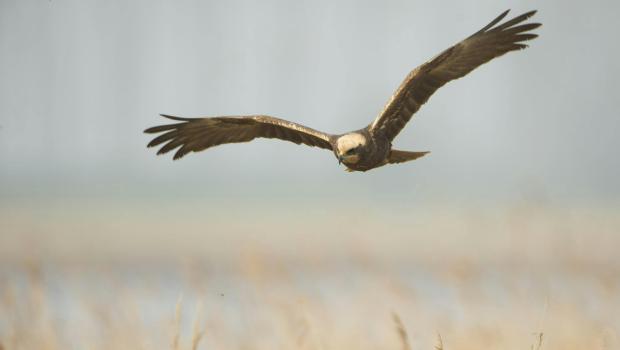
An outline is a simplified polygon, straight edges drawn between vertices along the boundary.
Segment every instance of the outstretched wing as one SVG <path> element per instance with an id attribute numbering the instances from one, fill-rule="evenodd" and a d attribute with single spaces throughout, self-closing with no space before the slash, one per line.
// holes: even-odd
<path id="1" fill-rule="evenodd" d="M 203 118 L 184 118 L 161 114 L 161 116 L 180 122 L 178 123 L 157 126 L 146 129 L 144 133 L 163 133 L 149 142 L 148 147 L 152 147 L 164 144 L 156 154 L 163 154 L 178 148 L 173 159 L 178 159 L 190 152 L 198 152 L 220 144 L 248 142 L 256 138 L 276 138 L 300 144 L 304 144 L 331 150 L 331 145 L 329 141 L 330 135 L 318 131 L 292 122 L 264 115 L 248 116 L 234 116 Z"/>
<path id="2" fill-rule="evenodd" d="M 481 65 L 508 52 L 523 49 L 527 47 L 523 42 L 536 38 L 530 31 L 539 27 L 541 23 L 533 23 L 521 24 L 537 12 L 531 11 L 514 18 L 502 24 L 496 26 L 510 11 L 505 11 L 486 26 L 479 31 L 443 52 L 431 60 L 416 68 L 409 74 L 388 102 L 381 113 L 369 127 L 371 133 L 381 132 L 392 141 L 414 114 L 429 98 L 436 90 L 448 82 L 462 77 Z"/>

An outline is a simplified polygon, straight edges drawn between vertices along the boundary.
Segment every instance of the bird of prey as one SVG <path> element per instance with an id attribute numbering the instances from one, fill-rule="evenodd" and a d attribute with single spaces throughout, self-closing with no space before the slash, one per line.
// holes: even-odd
<path id="1" fill-rule="evenodd" d="M 163 145 L 156 154 L 163 154 L 178 148 L 173 158 L 178 159 L 190 152 L 198 152 L 221 144 L 247 142 L 257 138 L 275 138 L 301 144 L 323 148 L 332 151 L 340 163 L 343 163 L 348 171 L 365 171 L 385 165 L 410 161 L 423 156 L 429 152 L 413 152 L 392 149 L 392 142 L 410 119 L 435 91 L 448 82 L 462 77 L 481 65 L 508 52 L 527 48 L 525 42 L 538 36 L 530 31 L 540 27 L 541 23 L 523 23 L 537 12 L 531 11 L 499 24 L 505 18 L 509 11 L 505 11 L 477 32 L 444 51 L 434 58 L 411 71 L 373 122 L 365 128 L 339 135 L 328 134 L 296 123 L 266 115 L 226 116 L 195 118 L 184 118 L 162 114 L 162 116 L 175 121 L 175 123 L 146 128 L 145 133 L 163 133 L 149 142 L 148 147 Z"/>

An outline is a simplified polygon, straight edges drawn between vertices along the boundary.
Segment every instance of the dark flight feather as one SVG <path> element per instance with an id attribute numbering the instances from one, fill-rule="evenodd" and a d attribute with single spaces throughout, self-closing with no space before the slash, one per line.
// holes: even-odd
<path id="1" fill-rule="evenodd" d="M 527 12 L 495 27 L 510 11 L 505 11 L 483 28 L 464 40 L 446 50 L 431 60 L 416 68 L 410 73 L 392 96 L 380 114 L 370 126 L 369 129 L 372 134 L 382 134 L 390 140 L 394 139 L 411 118 L 436 90 L 448 82 L 462 77 L 481 65 L 508 52 L 522 49 L 528 46 L 522 42 L 536 38 L 537 35 L 528 32 L 539 27 L 540 23 L 532 23 L 517 25 L 534 15 L 536 11 Z"/>
<path id="2" fill-rule="evenodd" d="M 146 129 L 144 133 L 164 133 L 156 137 L 147 146 L 152 147 L 163 145 L 156 154 L 163 154 L 178 148 L 173 159 L 179 159 L 188 153 L 201 151 L 221 144 L 247 142 L 257 138 L 277 138 L 299 144 L 318 147 L 331 150 L 330 135 L 318 131 L 292 122 L 264 115 L 250 116 L 235 116 L 204 118 L 184 118 L 161 114 L 166 118 L 182 122 L 178 123 L 157 126 Z"/>

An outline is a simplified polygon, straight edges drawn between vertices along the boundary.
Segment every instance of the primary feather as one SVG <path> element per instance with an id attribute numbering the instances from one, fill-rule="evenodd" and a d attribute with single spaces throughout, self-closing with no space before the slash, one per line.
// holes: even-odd
<path id="1" fill-rule="evenodd" d="M 390 140 L 394 139 L 411 118 L 436 90 L 448 82 L 462 77 L 481 65 L 508 52 L 522 49 L 528 47 L 523 42 L 536 38 L 536 34 L 528 33 L 542 24 L 536 23 L 521 24 L 536 13 L 536 11 L 530 11 L 514 18 L 500 25 L 496 26 L 510 11 L 505 11 L 487 25 L 477 32 L 460 42 L 444 51 L 434 58 L 411 71 L 390 99 L 380 114 L 370 126 L 371 133 L 381 133 Z"/>

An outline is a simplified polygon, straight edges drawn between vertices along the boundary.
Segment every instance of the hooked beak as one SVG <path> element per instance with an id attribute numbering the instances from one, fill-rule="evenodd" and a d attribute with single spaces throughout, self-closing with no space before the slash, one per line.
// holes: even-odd
<path id="1" fill-rule="evenodd" d="M 342 156 L 338 156 L 338 158 L 339 166 L 342 162 L 343 158 Z"/>

